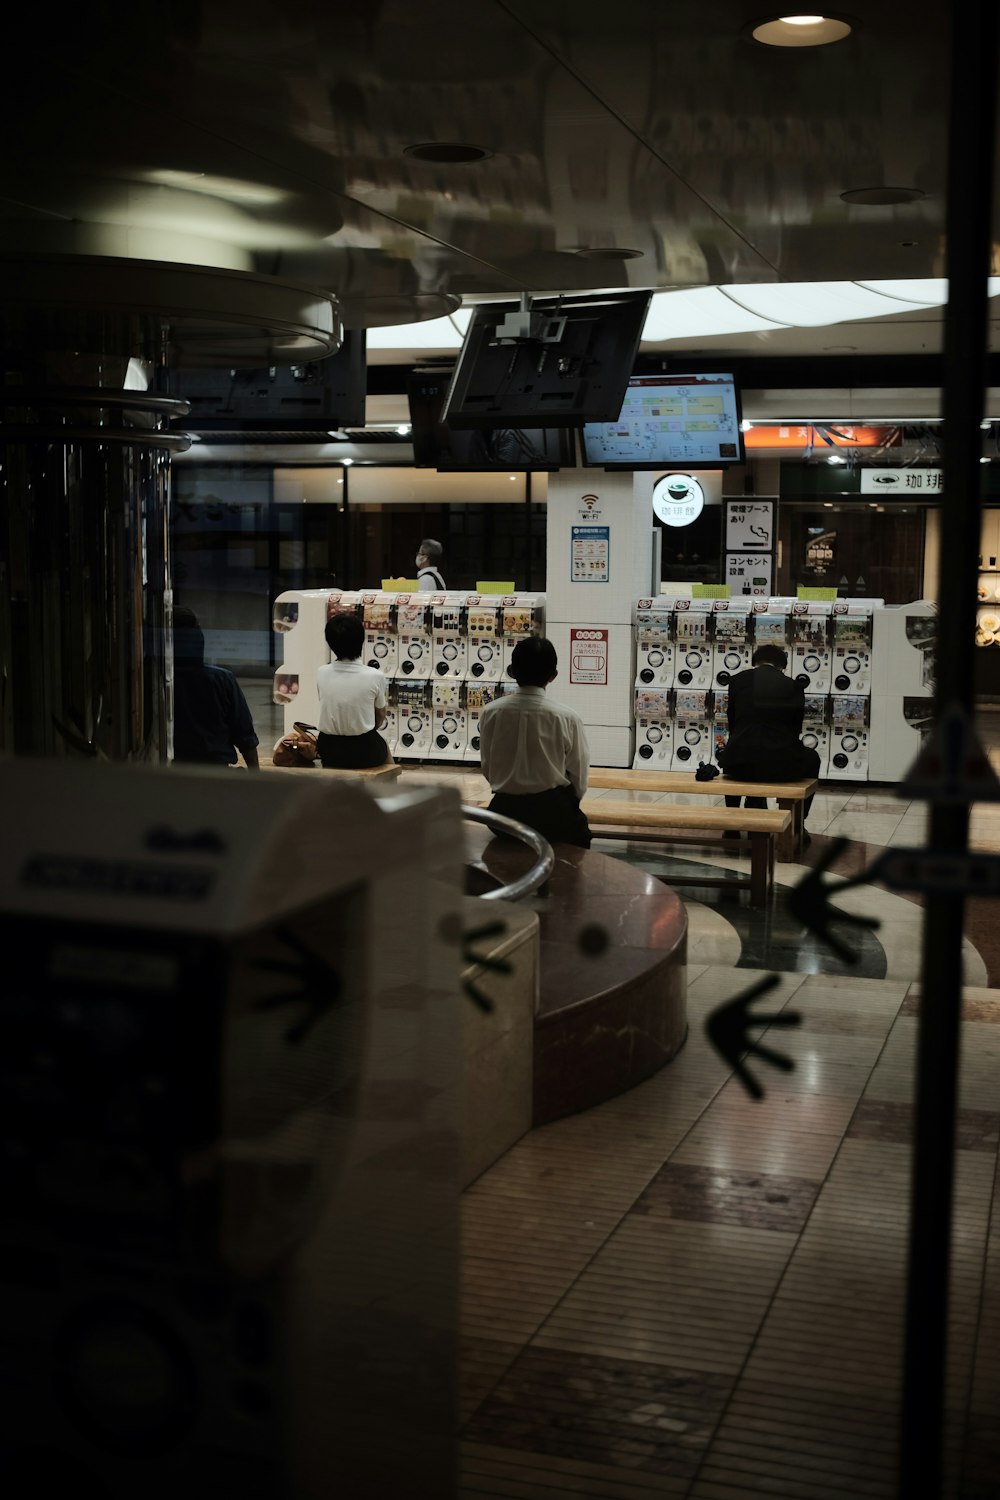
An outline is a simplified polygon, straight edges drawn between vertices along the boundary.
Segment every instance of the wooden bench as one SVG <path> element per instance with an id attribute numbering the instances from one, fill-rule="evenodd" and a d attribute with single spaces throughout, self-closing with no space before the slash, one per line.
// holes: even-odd
<path id="1" fill-rule="evenodd" d="M 260 756 L 260 770 L 299 774 L 320 774 L 325 777 L 342 778 L 369 781 L 385 781 L 394 780 L 401 775 L 402 767 L 399 763 L 391 761 L 375 767 L 354 769 L 332 768 L 323 768 L 318 762 L 311 766 L 283 767 L 274 765 L 270 757 Z"/>
<path id="2" fill-rule="evenodd" d="M 779 809 L 790 811 L 791 821 L 787 830 L 778 836 L 777 857 L 786 862 L 796 862 L 801 858 L 804 839 L 804 806 L 806 799 L 816 792 L 819 782 L 809 779 L 777 783 L 750 782 L 721 776 L 710 781 L 697 781 L 693 772 L 619 768 L 591 768 L 588 780 L 590 789 L 604 789 L 657 792 L 709 797 L 729 795 L 777 799 Z"/>
<path id="3" fill-rule="evenodd" d="M 685 875 L 679 882 L 688 885 L 749 887 L 751 906 L 765 906 L 773 883 L 775 840 L 790 829 L 791 815 L 788 809 L 766 810 L 738 808 L 689 806 L 671 803 L 639 803 L 599 797 L 584 797 L 582 807 L 595 837 L 616 837 L 653 842 L 685 841 L 679 830 L 746 832 L 749 837 L 751 866 L 749 878 L 734 878 L 727 873 L 717 877 Z M 674 883 L 667 877 L 659 877 L 667 883 Z"/>

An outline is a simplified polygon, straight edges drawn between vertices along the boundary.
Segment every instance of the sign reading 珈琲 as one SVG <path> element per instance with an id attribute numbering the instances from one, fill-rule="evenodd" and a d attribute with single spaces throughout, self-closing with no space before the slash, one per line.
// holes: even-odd
<path id="1" fill-rule="evenodd" d="M 943 470 L 939 468 L 912 468 L 898 469 L 878 467 L 860 469 L 860 493 L 865 494 L 888 496 L 896 494 L 940 496 L 942 492 Z"/>

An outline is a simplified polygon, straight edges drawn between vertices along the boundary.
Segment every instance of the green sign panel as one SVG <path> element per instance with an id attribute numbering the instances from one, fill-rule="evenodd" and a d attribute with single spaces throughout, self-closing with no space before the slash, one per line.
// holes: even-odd
<path id="1" fill-rule="evenodd" d="M 838 597 L 838 590 L 834 587 L 797 587 L 797 599 L 811 601 L 835 601 Z"/>
<path id="2" fill-rule="evenodd" d="M 692 587 L 692 598 L 699 599 L 729 599 L 731 591 L 728 584 L 706 584 L 694 583 Z"/>

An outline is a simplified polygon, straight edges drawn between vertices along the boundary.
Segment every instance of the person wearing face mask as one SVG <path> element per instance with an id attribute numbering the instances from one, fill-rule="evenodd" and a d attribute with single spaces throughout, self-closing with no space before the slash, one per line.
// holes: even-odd
<path id="1" fill-rule="evenodd" d="M 418 572 L 417 579 L 419 592 L 440 592 L 447 588 L 439 569 L 439 565 L 443 556 L 443 548 L 440 542 L 427 538 L 420 542 L 415 561 Z"/>

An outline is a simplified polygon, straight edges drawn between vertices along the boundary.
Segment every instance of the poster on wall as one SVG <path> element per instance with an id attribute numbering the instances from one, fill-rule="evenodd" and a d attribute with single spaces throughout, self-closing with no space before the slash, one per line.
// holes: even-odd
<path id="1" fill-rule="evenodd" d="M 608 682 L 608 663 L 609 629 L 605 627 L 570 627 L 570 683 L 579 685 L 606 686 Z"/>
<path id="2" fill-rule="evenodd" d="M 757 597 L 770 597 L 772 593 L 773 571 L 773 553 L 727 552 L 725 581 L 729 586 L 732 597 L 748 596 Z"/>
<path id="3" fill-rule="evenodd" d="M 571 582 L 588 582 L 605 583 L 609 581 L 610 528 L 606 526 L 572 526 L 571 531 Z"/>
<path id="4" fill-rule="evenodd" d="M 773 551 L 775 503 L 773 499 L 760 499 L 756 497 L 748 497 L 743 499 L 726 501 L 726 550 L 732 552 L 754 549 Z"/>

